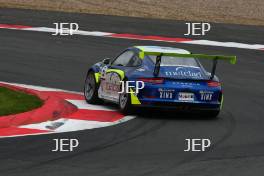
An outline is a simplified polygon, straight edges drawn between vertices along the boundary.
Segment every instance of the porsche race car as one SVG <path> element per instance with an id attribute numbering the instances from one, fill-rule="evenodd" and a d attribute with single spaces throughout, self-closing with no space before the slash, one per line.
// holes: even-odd
<path id="1" fill-rule="evenodd" d="M 192 54 L 187 50 L 169 47 L 151 46 L 135 46 L 126 49 L 113 59 L 107 59 L 95 64 L 88 70 L 84 88 L 84 93 L 86 101 L 92 104 L 99 103 L 103 100 L 112 102 L 118 104 L 121 111 L 125 113 L 131 112 L 132 108 L 141 107 L 166 108 L 189 112 L 205 112 L 208 116 L 216 117 L 219 113 L 223 104 L 223 92 L 219 78 L 215 75 L 217 60 L 228 60 L 232 64 L 236 63 L 236 56 L 207 55 L 201 54 Z M 207 72 L 198 59 L 208 59 L 213 61 L 212 72 Z"/>

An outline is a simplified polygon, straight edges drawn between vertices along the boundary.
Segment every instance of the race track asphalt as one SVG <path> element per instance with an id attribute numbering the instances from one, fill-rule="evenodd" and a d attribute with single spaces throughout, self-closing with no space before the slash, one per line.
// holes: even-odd
<path id="1" fill-rule="evenodd" d="M 245 176 L 249 175 L 260 176 L 264 173 L 264 57 L 264 51 L 219 47 L 122 39 L 85 36 L 53 36 L 48 33 L 0 29 L 0 81 L 5 81 L 37 85 L 81 92 L 87 69 L 93 64 L 107 57 L 113 57 L 124 48 L 135 45 L 157 45 L 179 47 L 198 53 L 233 55 L 238 56 L 238 62 L 235 66 L 227 63 L 220 63 L 217 69 L 217 74 L 221 79 L 223 83 L 225 98 L 224 108 L 218 119 L 197 118 L 168 112 L 149 112 L 145 114 L 141 114 L 135 119 L 125 123 L 105 128 L 60 134 L 0 139 L 0 175 L 45 176 L 85 176 L 90 175 L 97 176 L 133 176 L 137 175 L 200 176 L 210 175 L 219 176 L 231 175 L 236 176 Z M 182 21 L 161 20 L 78 14 L 68 14 L 53 12 L 7 9 L 0 9 L 0 23 L 18 24 L 36 26 L 51 26 L 55 22 L 78 22 L 81 29 L 111 32 L 121 32 L 151 35 L 162 35 L 176 37 L 183 37 L 186 27 Z M 264 27 L 221 24 L 213 24 L 213 30 L 206 36 L 200 38 L 221 41 L 229 41 L 264 44 Z M 184 152 L 186 138 L 210 138 L 213 146 L 207 152 Z M 53 138 L 77 138 L 80 143 L 79 148 L 72 152 L 50 152 L 54 147 Z"/>

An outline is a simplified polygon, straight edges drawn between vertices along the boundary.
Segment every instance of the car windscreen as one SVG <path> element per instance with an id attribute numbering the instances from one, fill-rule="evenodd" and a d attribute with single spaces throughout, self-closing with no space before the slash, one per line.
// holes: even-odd
<path id="1" fill-rule="evenodd" d="M 161 61 L 161 65 L 159 66 L 183 66 L 196 67 L 200 67 L 196 60 L 193 58 L 185 58 L 170 56 L 162 56 Z M 152 60 L 155 65 L 156 62 L 156 58 L 157 56 L 152 55 L 148 55 L 151 60 Z"/>

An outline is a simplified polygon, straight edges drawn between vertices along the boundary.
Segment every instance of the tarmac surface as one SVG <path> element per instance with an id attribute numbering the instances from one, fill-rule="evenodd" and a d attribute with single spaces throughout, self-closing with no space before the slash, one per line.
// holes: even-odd
<path id="1" fill-rule="evenodd" d="M 21 175 L 25 176 L 36 175 L 46 176 L 99 175 L 131 176 L 140 175 L 185 175 L 196 176 L 213 175 L 218 176 L 229 175 L 236 176 L 252 175 L 256 176 L 263 175 L 264 169 L 264 81 L 264 51 L 231 48 L 145 41 L 85 36 L 53 36 L 49 33 L 0 29 L 0 80 L 4 81 L 36 85 L 57 88 L 74 91 L 82 91 L 85 77 L 88 68 L 93 64 L 107 57 L 112 58 L 126 47 L 137 45 L 155 45 L 179 47 L 198 53 L 230 55 L 236 55 L 238 59 L 237 65 L 231 65 L 223 62 L 218 65 L 217 74 L 223 83 L 225 97 L 224 108 L 218 119 L 197 118 L 168 112 L 149 112 L 145 114 L 139 114 L 136 119 L 114 126 L 91 130 L 60 134 L 0 139 L 0 175 Z M 183 37 L 187 29 L 183 21 L 160 20 L 151 20 L 136 18 L 95 15 L 58 13 L 54 12 L 8 9 L 0 9 L 0 23 L 50 27 L 56 22 L 78 22 L 81 29 L 112 32 Z M 206 36 L 194 38 L 247 43 L 264 43 L 264 27 L 220 24 L 212 24 L 212 31 Z M 205 152 L 184 152 L 186 145 L 185 138 L 209 138 L 213 146 Z M 80 146 L 72 152 L 50 152 L 54 147 L 54 138 L 75 138 L 79 140 Z"/>

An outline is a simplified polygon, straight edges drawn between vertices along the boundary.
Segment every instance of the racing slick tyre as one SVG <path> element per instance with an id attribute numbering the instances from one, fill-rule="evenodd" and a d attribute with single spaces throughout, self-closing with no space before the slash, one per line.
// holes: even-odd
<path id="1" fill-rule="evenodd" d="M 126 93 L 125 91 L 122 93 L 120 93 L 119 98 L 119 108 L 122 113 L 128 114 L 132 112 L 132 108 L 133 108 L 131 104 L 131 98 L 130 93 Z M 124 85 L 126 85 L 125 83 L 124 81 Z M 126 91 L 126 86 L 125 89 Z"/>
<path id="2" fill-rule="evenodd" d="M 99 86 L 96 82 L 95 75 L 93 71 L 89 71 L 86 78 L 84 87 L 84 91 L 85 101 L 86 99 L 87 103 L 94 104 L 100 103 L 101 101 L 98 96 L 98 90 Z"/>

